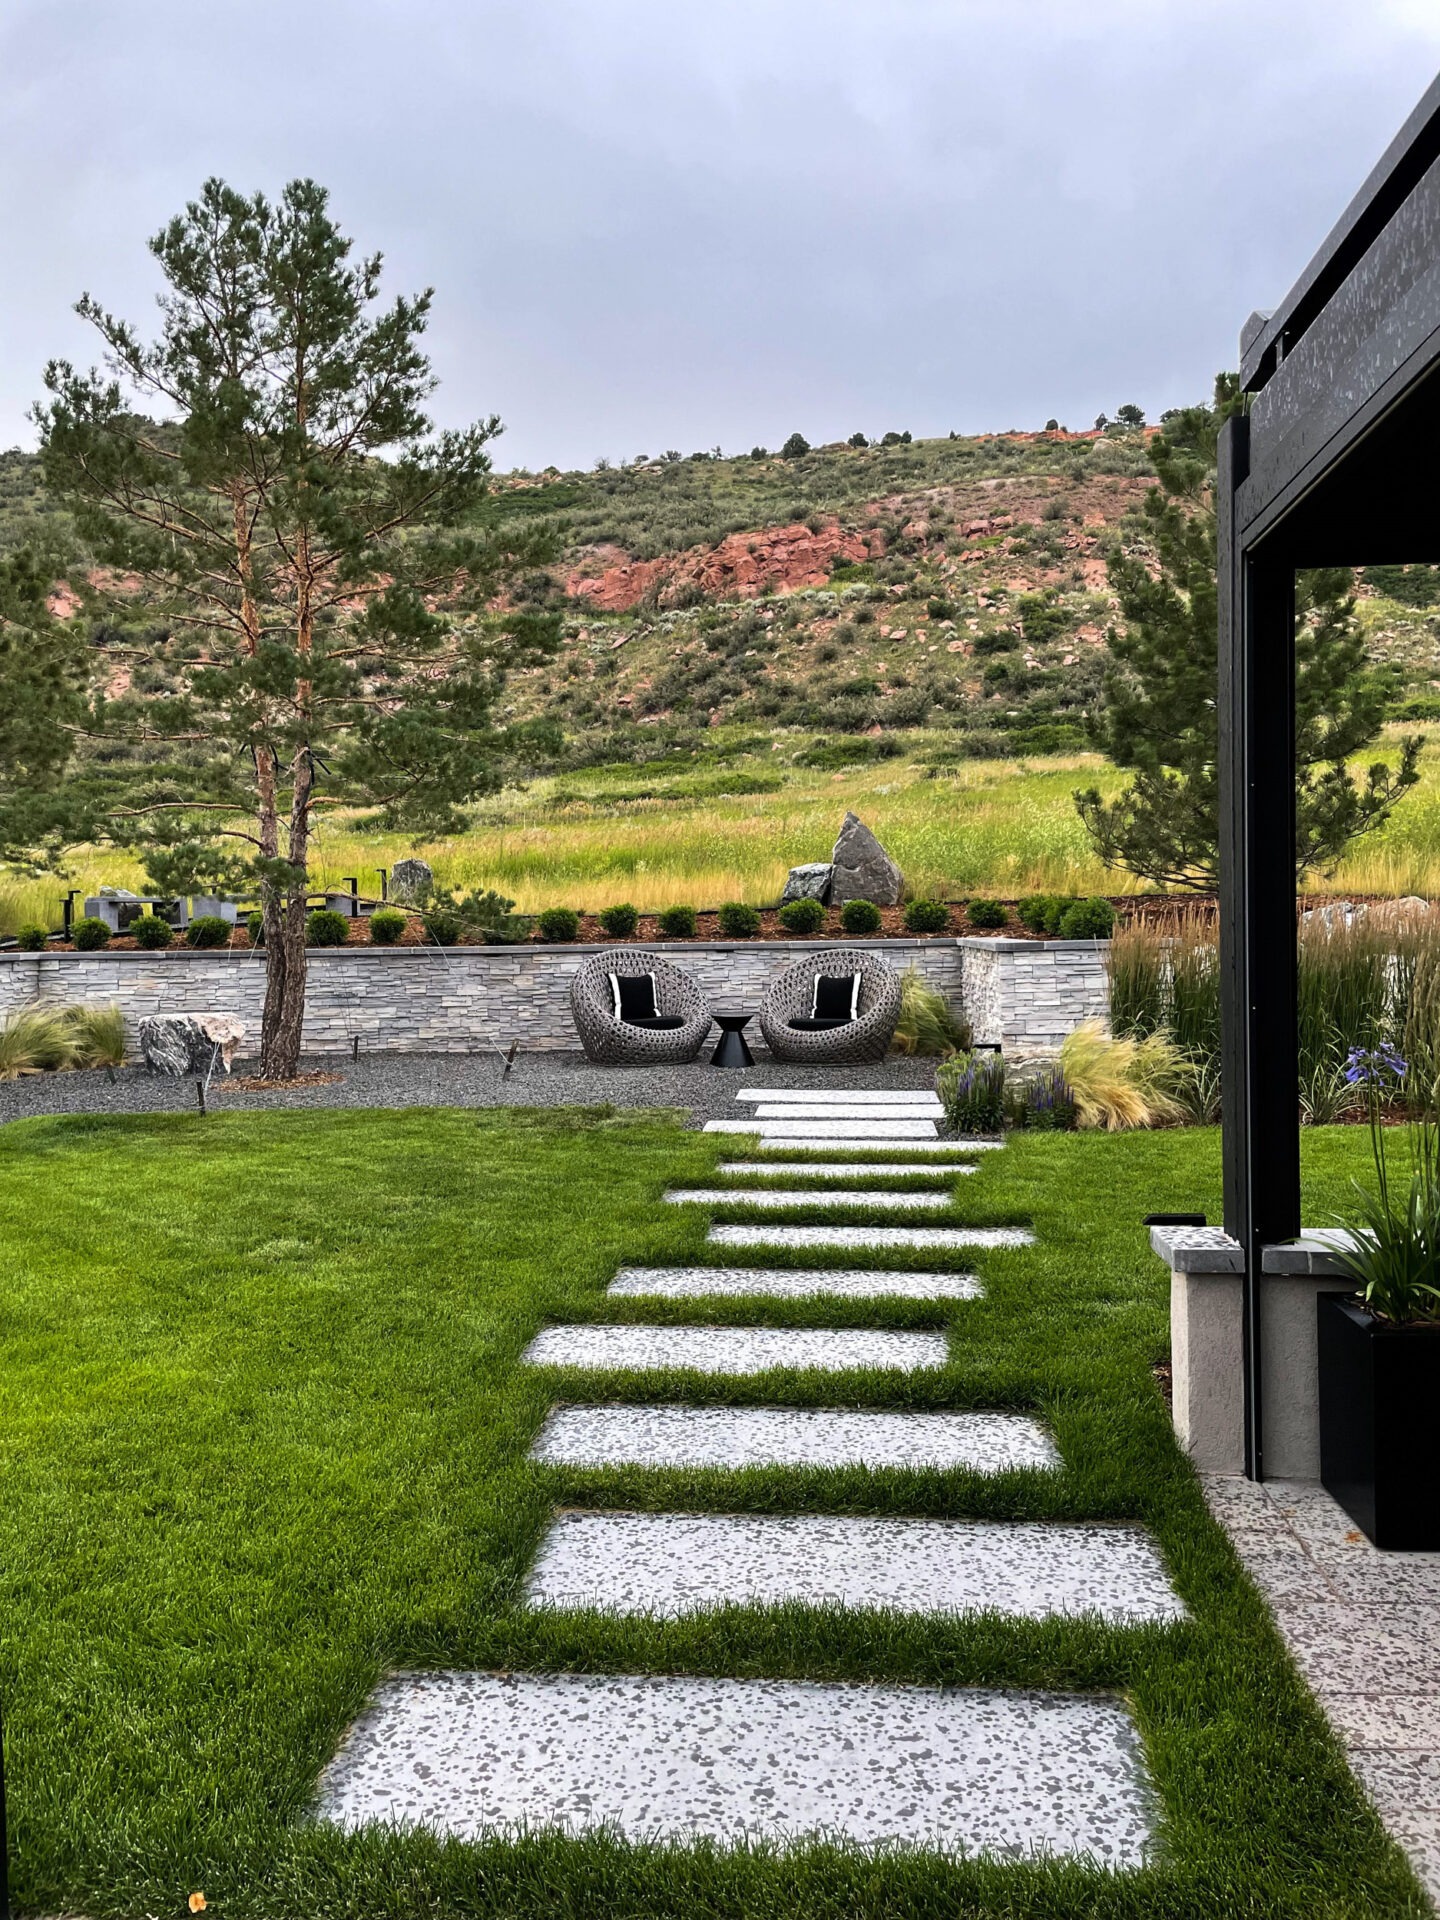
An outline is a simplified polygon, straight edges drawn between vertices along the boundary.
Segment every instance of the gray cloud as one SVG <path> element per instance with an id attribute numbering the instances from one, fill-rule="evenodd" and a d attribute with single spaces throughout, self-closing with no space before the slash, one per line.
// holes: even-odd
<path id="1" fill-rule="evenodd" d="M 30 439 L 24 416 L 50 354 L 88 360 L 93 349 L 69 308 L 82 288 L 143 323 L 157 284 L 143 241 L 215 172 L 248 189 L 310 173 L 330 186 L 338 217 L 363 247 L 384 249 L 394 286 L 436 285 L 437 414 L 451 422 L 496 409 L 508 423 L 499 464 L 589 464 L 596 455 L 778 442 L 795 426 L 814 439 L 907 426 L 917 433 L 1040 425 L 1052 413 L 1075 426 L 1131 397 L 1153 412 L 1204 392 L 1250 307 L 1276 302 L 1430 79 L 1440 57 L 1440 8 L 1414 0 L 1007 0 L 358 0 L 7 0 L 0 31 L 0 446 Z"/>

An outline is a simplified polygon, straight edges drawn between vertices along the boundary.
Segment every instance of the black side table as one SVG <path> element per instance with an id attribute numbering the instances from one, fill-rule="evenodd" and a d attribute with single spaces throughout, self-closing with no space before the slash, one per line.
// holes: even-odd
<path id="1" fill-rule="evenodd" d="M 715 1021 L 721 1029 L 721 1037 L 712 1056 L 711 1064 L 718 1067 L 743 1069 L 753 1065 L 753 1058 L 742 1031 L 754 1016 L 749 1013 L 735 1014 L 715 1014 Z"/>

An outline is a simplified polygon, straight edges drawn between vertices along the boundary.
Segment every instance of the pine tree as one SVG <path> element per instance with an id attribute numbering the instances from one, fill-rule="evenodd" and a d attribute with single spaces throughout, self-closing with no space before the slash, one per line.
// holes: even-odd
<path id="1" fill-rule="evenodd" d="M 491 714 L 504 668 L 554 647 L 559 623 L 537 613 L 502 619 L 490 609 L 513 569 L 551 557 L 547 530 L 478 525 L 497 420 L 437 434 L 423 409 L 434 384 L 421 344 L 431 293 L 379 307 L 380 256 L 355 261 L 315 182 L 291 182 L 274 205 L 214 181 L 150 244 L 166 279 L 160 337 L 150 344 L 86 295 L 77 309 L 100 332 L 108 375 L 55 362 L 45 370 L 49 399 L 36 408 L 47 486 L 65 504 L 114 584 L 96 594 L 100 657 L 173 689 L 94 701 L 90 729 L 135 750 L 115 766 L 105 817 L 110 839 L 142 849 L 152 884 L 170 892 L 259 886 L 268 961 L 260 1071 L 290 1078 L 298 1066 L 306 971 L 305 928 L 311 842 L 317 808 L 371 805 L 380 823 L 429 834 L 456 826 L 459 805 L 495 784 L 501 740 Z"/>
<path id="2" fill-rule="evenodd" d="M 1125 625 L 1110 632 L 1103 706 L 1088 722 L 1092 741 L 1113 763 L 1134 772 L 1132 785 L 1109 802 L 1094 788 L 1075 793 L 1076 805 L 1103 861 L 1164 886 L 1202 890 L 1213 889 L 1218 877 L 1217 537 L 1214 492 L 1219 427 L 1243 403 L 1235 375 L 1220 375 L 1213 406 L 1183 409 L 1170 416 L 1149 449 L 1159 483 L 1144 500 L 1145 541 L 1111 556 L 1107 571 Z M 1384 721 L 1388 694 L 1384 677 L 1368 667 L 1355 620 L 1351 574 L 1344 568 L 1300 572 L 1296 584 L 1297 874 L 1332 866 L 1352 839 L 1387 820 L 1401 794 L 1417 780 L 1418 738 L 1402 742 L 1397 764 L 1376 763 L 1357 781 L 1345 763 L 1377 738 Z"/>
<path id="3" fill-rule="evenodd" d="M 95 822 L 85 803 L 90 797 L 86 785 L 67 777 L 76 742 L 87 722 L 88 658 L 79 622 L 57 619 L 49 608 L 49 591 L 54 569 L 23 549 L 0 561 L 0 863 L 34 873 L 59 866 L 67 842 L 85 836 Z"/>

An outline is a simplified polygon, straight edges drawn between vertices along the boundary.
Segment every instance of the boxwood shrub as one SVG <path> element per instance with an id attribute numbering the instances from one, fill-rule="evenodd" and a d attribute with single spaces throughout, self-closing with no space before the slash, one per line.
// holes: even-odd
<path id="1" fill-rule="evenodd" d="M 638 928 L 639 915 L 637 910 L 631 903 L 617 903 L 602 910 L 597 918 L 605 934 L 615 938 L 631 938 Z"/>
<path id="2" fill-rule="evenodd" d="M 874 934 L 880 929 L 882 922 L 880 910 L 874 903 L 867 900 L 853 900 L 845 903 L 840 914 L 842 928 L 847 934 L 856 935 Z"/>
<path id="3" fill-rule="evenodd" d="M 805 936 L 812 935 L 820 931 L 824 924 L 827 910 L 820 901 L 807 897 L 790 901 L 780 908 L 777 917 L 781 925 L 788 933 Z"/>
<path id="4" fill-rule="evenodd" d="M 166 920 L 152 913 L 146 913 L 132 922 L 129 931 L 139 947 L 148 950 L 160 950 L 171 946 L 175 932 Z"/>
<path id="5" fill-rule="evenodd" d="M 982 929 L 998 929 L 1008 924 L 1009 916 L 1007 909 L 1002 903 L 992 900 L 980 899 L 971 902 L 967 910 L 970 926 Z"/>
<path id="6" fill-rule="evenodd" d="M 665 909 L 658 915 L 658 929 L 664 937 L 672 939 L 683 939 L 694 938 L 696 931 L 696 914 L 694 908 L 684 905 L 675 905 Z"/>
<path id="7" fill-rule="evenodd" d="M 408 916 L 398 908 L 384 907 L 378 909 L 370 916 L 369 925 L 372 943 L 387 945 L 398 943 L 404 934 L 408 921 Z"/>
<path id="8" fill-rule="evenodd" d="M 218 915 L 199 916 L 190 923 L 185 932 L 185 939 L 188 946 L 195 949 L 211 949 L 227 946 L 232 932 L 232 924 Z"/>
<path id="9" fill-rule="evenodd" d="M 1115 909 L 1104 898 L 1093 897 L 1070 904 L 1058 922 L 1059 937 L 1067 939 L 1108 939 L 1113 932 L 1115 921 Z"/>
<path id="10" fill-rule="evenodd" d="M 49 935 L 47 929 L 37 924 L 21 926 L 16 937 L 16 944 L 23 951 L 43 951 L 48 943 Z"/>
<path id="11" fill-rule="evenodd" d="M 579 914 L 572 909 L 556 905 L 546 909 L 539 914 L 537 923 L 542 940 L 551 943 L 566 943 L 574 941 L 578 935 L 580 924 Z"/>
<path id="12" fill-rule="evenodd" d="M 75 948 L 81 951 L 92 951 L 106 947 L 111 937 L 111 930 L 105 921 L 98 917 L 86 916 L 75 922 L 72 928 L 72 941 Z"/>
<path id="13" fill-rule="evenodd" d="M 307 916 L 306 931 L 307 944 L 314 947 L 341 947 L 348 943 L 350 918 L 331 908 L 313 911 Z"/>
<path id="14" fill-rule="evenodd" d="M 945 930 L 949 924 L 950 911 L 947 905 L 940 901 L 921 898 L 909 903 L 904 912 L 904 924 L 908 932 L 919 934 L 939 933 Z"/>
<path id="15" fill-rule="evenodd" d="M 760 916 L 755 908 L 743 902 L 731 902 L 723 905 L 718 909 L 717 922 L 720 933 L 729 939 L 743 939 L 753 937 L 758 933 L 760 926 Z"/>

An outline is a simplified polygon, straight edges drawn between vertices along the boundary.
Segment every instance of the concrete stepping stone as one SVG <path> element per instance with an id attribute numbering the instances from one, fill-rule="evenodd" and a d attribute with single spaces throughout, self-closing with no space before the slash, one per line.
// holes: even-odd
<path id="1" fill-rule="evenodd" d="M 977 1276 L 963 1273 L 909 1272 L 901 1270 L 732 1268 L 707 1266 L 682 1268 L 623 1268 L 606 1289 L 611 1296 L 683 1299 L 721 1297 L 811 1298 L 815 1297 L 931 1299 L 973 1299 L 983 1296 L 983 1285 Z"/>
<path id="2" fill-rule="evenodd" d="M 763 1087 L 739 1089 L 734 1097 L 743 1102 L 799 1104 L 825 1104 L 840 1101 L 850 1104 L 872 1107 L 923 1105 L 937 1114 L 942 1111 L 942 1104 L 936 1092 L 922 1090 L 857 1090 L 816 1088 L 806 1089 L 789 1089 Z"/>
<path id="3" fill-rule="evenodd" d="M 806 1152 L 884 1153 L 916 1156 L 916 1166 L 926 1161 L 953 1160 L 962 1156 L 968 1157 L 1003 1145 L 998 1141 L 963 1139 L 944 1140 L 928 1139 L 885 1139 L 872 1137 L 833 1139 L 820 1139 L 784 1130 L 761 1128 L 758 1152 L 770 1154 Z"/>
<path id="4" fill-rule="evenodd" d="M 786 1162 L 741 1161 L 720 1163 L 716 1168 L 717 1174 L 732 1177 L 783 1177 L 825 1181 L 861 1177 L 923 1176 L 933 1178 L 942 1174 L 946 1177 L 976 1173 L 980 1169 L 967 1165 L 944 1169 L 901 1162 L 879 1163 L 861 1161 L 831 1162 L 792 1161 Z"/>
<path id="5" fill-rule="evenodd" d="M 730 1604 L 771 1606 L 794 1602 L 936 1615 L 988 1610 L 1030 1620 L 1083 1613 L 1116 1625 L 1175 1621 L 1186 1617 L 1153 1539 L 1138 1528 L 1087 1524 L 896 1519 L 853 1516 L 570 1512 L 556 1515 L 527 1585 L 527 1605 L 673 1618 Z"/>
<path id="6" fill-rule="evenodd" d="M 767 1138 L 792 1139 L 808 1138 L 819 1141 L 863 1138 L 888 1141 L 903 1139 L 934 1140 L 937 1136 L 934 1121 L 925 1119 L 863 1119 L 841 1120 L 805 1116 L 795 1121 L 712 1120 L 705 1123 L 703 1130 L 708 1133 L 758 1133 Z"/>
<path id="7" fill-rule="evenodd" d="M 952 1855 L 987 1855 L 1004 1860 L 1083 1854 L 1112 1869 L 1137 1869 L 1149 1864 L 1155 1807 L 1137 1734 L 1123 1705 L 1113 1698 L 913 1686 L 677 1676 L 433 1672 L 396 1675 L 383 1683 L 320 1778 L 318 1817 L 348 1832 L 368 1826 L 421 1827 L 469 1841 L 556 1829 L 574 1835 L 603 1829 L 633 1841 L 793 1844 L 835 1838 L 863 1848 L 908 1844 Z"/>
<path id="8" fill-rule="evenodd" d="M 1021 1247 L 1033 1244 L 1034 1236 L 1029 1230 L 1010 1228 L 947 1228 L 870 1225 L 863 1226 L 762 1224 L 714 1225 L 707 1232 L 708 1243 L 727 1246 L 802 1247 L 840 1249 L 915 1249 L 997 1247 Z"/>
<path id="9" fill-rule="evenodd" d="M 677 1405 L 561 1406 L 550 1414 L 531 1448 L 531 1458 L 543 1464 L 576 1467 L 700 1468 L 734 1470 L 765 1466 L 930 1469 L 964 1468 L 983 1473 L 1059 1467 L 1061 1459 L 1048 1433 L 1031 1416 L 996 1412 L 919 1412 L 837 1408 Z"/>
<path id="10" fill-rule="evenodd" d="M 877 1110 L 844 1102 L 834 1102 L 813 1106 L 760 1105 L 753 1110 L 755 1119 L 762 1123 L 806 1124 L 813 1120 L 820 1121 L 856 1120 L 863 1121 L 879 1120 L 887 1124 L 900 1120 L 924 1120 L 935 1126 L 941 1116 L 935 1109 L 922 1105 L 899 1105 Z"/>
<path id="11" fill-rule="evenodd" d="M 740 1205 L 761 1209 L 782 1209 L 806 1206 L 840 1208 L 871 1207 L 880 1209 L 922 1211 L 950 1208 L 954 1197 L 948 1192 L 822 1189 L 813 1191 L 772 1188 L 750 1189 L 677 1189 L 667 1191 L 662 1197 L 667 1204 L 720 1207 Z"/>
<path id="12" fill-rule="evenodd" d="M 589 1324 L 546 1329 L 530 1344 L 522 1358 L 531 1365 L 617 1370 L 656 1368 L 683 1369 L 709 1374 L 750 1375 L 778 1369 L 811 1369 L 833 1372 L 866 1369 L 910 1371 L 942 1368 L 948 1360 L 948 1344 L 944 1333 L 833 1329 L 752 1328 Z"/>

